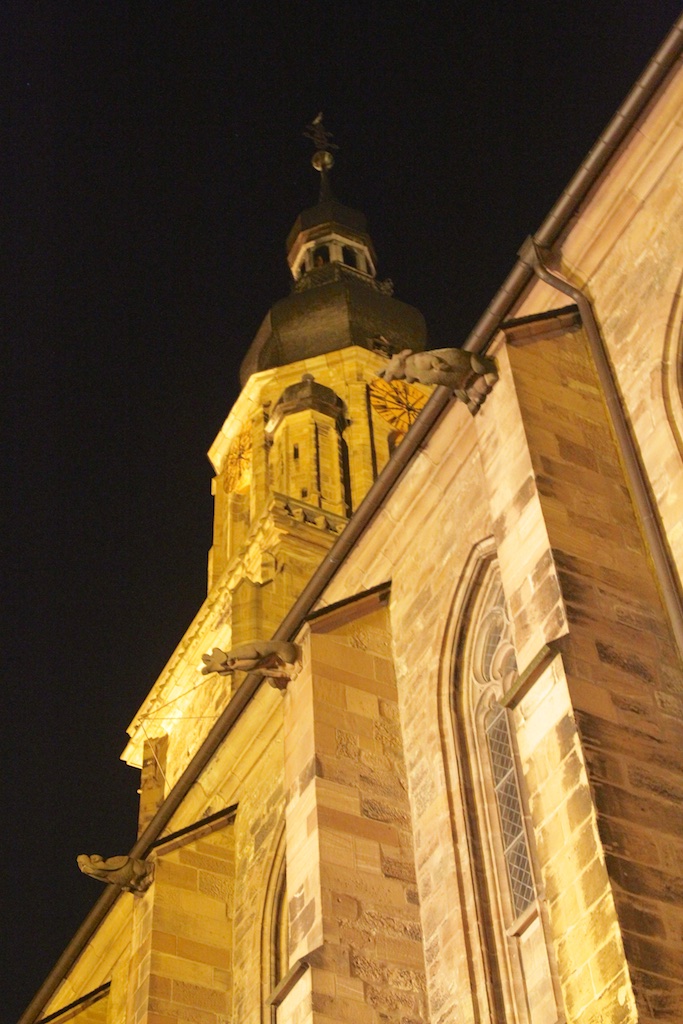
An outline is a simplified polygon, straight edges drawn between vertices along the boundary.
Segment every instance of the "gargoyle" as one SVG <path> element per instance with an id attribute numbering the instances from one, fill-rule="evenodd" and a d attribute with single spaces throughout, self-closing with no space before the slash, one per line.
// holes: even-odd
<path id="1" fill-rule="evenodd" d="M 115 885 L 125 891 L 131 892 L 136 896 L 141 896 L 151 885 L 153 878 L 153 866 L 151 862 L 124 855 L 104 858 L 99 855 L 88 855 L 82 854 L 77 857 L 78 866 L 82 872 L 103 882 Z"/>
<path id="2" fill-rule="evenodd" d="M 226 653 L 215 647 L 210 654 L 203 655 L 204 667 L 201 673 L 208 674 L 215 672 L 222 675 L 228 675 L 237 671 L 256 672 L 270 679 L 272 685 L 283 690 L 297 672 L 300 665 L 301 652 L 296 644 L 280 641 L 261 641 L 257 640 L 235 647 Z"/>
<path id="3" fill-rule="evenodd" d="M 486 357 L 455 348 L 448 348 L 415 353 L 407 348 L 392 356 L 388 365 L 377 375 L 387 381 L 399 379 L 431 385 L 443 385 L 454 391 L 457 398 L 465 403 L 474 416 L 499 377 L 494 361 Z"/>

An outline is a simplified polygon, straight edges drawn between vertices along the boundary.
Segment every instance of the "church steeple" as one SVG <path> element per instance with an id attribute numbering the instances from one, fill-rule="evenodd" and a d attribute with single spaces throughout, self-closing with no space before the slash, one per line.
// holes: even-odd
<path id="1" fill-rule="evenodd" d="M 361 501 L 426 400 L 427 389 L 402 382 L 387 383 L 377 377 L 394 351 L 424 349 L 427 329 L 419 311 L 393 297 L 391 284 L 376 279 L 376 256 L 363 214 L 339 202 L 332 194 L 329 177 L 335 147 L 319 115 L 307 129 L 315 148 L 312 163 L 321 178 L 320 201 L 300 214 L 287 240 L 287 254 L 293 278 L 291 294 L 272 305 L 252 343 L 241 368 L 242 392 L 209 453 L 217 474 L 213 486 L 215 497 L 214 542 L 210 559 L 209 588 L 219 585 L 230 593 L 231 644 L 256 636 L 269 636 Z"/>
<path id="2" fill-rule="evenodd" d="M 311 159 L 312 166 L 320 175 L 320 192 L 318 204 L 301 213 L 287 239 L 288 262 L 295 282 L 300 281 L 306 274 L 330 264 L 342 264 L 374 279 L 376 275 L 376 256 L 363 214 L 338 202 L 332 192 L 330 173 L 334 164 L 333 151 L 339 147 L 331 141 L 332 133 L 326 130 L 320 112 L 303 134 L 313 141 L 315 149 Z"/>
<path id="3" fill-rule="evenodd" d="M 303 211 L 297 219 L 286 240 L 287 259 L 293 279 L 293 294 L 275 304 L 265 318 L 242 364 L 241 379 L 243 387 L 252 373 L 352 346 L 375 350 L 377 337 L 383 337 L 381 349 L 385 354 L 407 348 L 416 351 L 424 350 L 426 338 L 424 319 L 418 310 L 394 298 L 392 282 L 377 280 L 377 257 L 363 213 L 339 202 L 332 194 L 330 172 L 334 162 L 332 150 L 337 148 L 318 114 L 305 133 L 314 143 L 313 166 L 321 175 L 320 199 L 317 204 Z"/>
<path id="4" fill-rule="evenodd" d="M 215 471 L 213 543 L 209 558 L 207 601 L 178 662 L 146 707 L 145 714 L 179 696 L 187 719 L 162 720 L 169 735 L 165 773 L 171 780 L 187 763 L 213 721 L 212 714 L 227 697 L 222 689 L 215 693 L 196 687 L 196 664 L 211 645 L 197 647 L 210 622 L 212 644 L 226 651 L 256 638 L 271 637 L 344 528 L 428 398 L 428 388 L 402 381 L 386 382 L 378 376 L 394 351 L 423 349 L 427 330 L 420 312 L 392 297 L 390 284 L 376 279 L 376 257 L 363 214 L 339 202 L 332 193 L 329 177 L 333 159 L 329 134 L 317 120 L 310 126 L 315 148 L 313 164 L 320 176 L 321 194 L 318 203 L 300 214 L 286 244 L 293 280 L 291 294 L 273 305 L 251 345 L 242 367 L 242 390 L 208 453 Z M 141 724 L 134 725 L 126 759 L 141 765 L 149 738 Z"/>

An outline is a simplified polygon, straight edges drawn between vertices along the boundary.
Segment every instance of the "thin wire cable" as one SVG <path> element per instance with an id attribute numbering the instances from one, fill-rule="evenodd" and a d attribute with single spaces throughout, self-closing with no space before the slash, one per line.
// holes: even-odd
<path id="1" fill-rule="evenodd" d="M 153 710 L 156 711 L 162 710 L 184 697 L 192 693 L 207 682 L 212 681 L 213 677 L 213 673 L 191 688 L 177 695 Z M 150 716 L 155 712 L 149 712 L 149 713 L 142 715 L 139 720 L 141 722 L 145 719 L 150 719 Z"/>

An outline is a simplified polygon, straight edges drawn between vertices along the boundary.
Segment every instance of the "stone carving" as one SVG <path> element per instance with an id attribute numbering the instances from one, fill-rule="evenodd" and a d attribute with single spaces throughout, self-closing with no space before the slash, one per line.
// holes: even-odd
<path id="1" fill-rule="evenodd" d="M 443 385 L 454 391 L 457 398 L 465 403 L 473 415 L 477 412 L 498 378 L 495 362 L 487 357 L 455 348 L 447 348 L 416 353 L 407 348 L 392 356 L 388 365 L 377 375 L 387 381 L 399 379 L 430 385 Z"/>
<path id="2" fill-rule="evenodd" d="M 296 644 L 282 641 L 261 641 L 257 640 L 235 647 L 226 653 L 215 647 L 210 654 L 203 655 L 204 667 L 201 673 L 208 674 L 215 672 L 222 675 L 229 675 L 236 671 L 255 672 L 269 678 L 271 685 L 283 690 L 289 681 L 296 675 L 300 667 L 301 650 Z"/>
<path id="3" fill-rule="evenodd" d="M 88 855 L 82 854 L 77 857 L 78 868 L 84 873 L 103 882 L 117 886 L 124 891 L 132 892 L 136 896 L 141 896 L 151 885 L 153 878 L 153 866 L 151 862 L 124 855 L 104 858 L 99 855 Z"/>
<path id="4" fill-rule="evenodd" d="M 376 285 L 377 289 L 380 293 L 385 294 L 389 296 L 393 296 L 394 292 L 394 284 L 392 278 L 387 278 L 381 281 L 376 281 Z"/>

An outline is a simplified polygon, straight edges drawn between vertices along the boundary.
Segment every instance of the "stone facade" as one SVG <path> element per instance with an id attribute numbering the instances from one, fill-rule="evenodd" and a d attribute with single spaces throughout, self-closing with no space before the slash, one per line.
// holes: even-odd
<path id="1" fill-rule="evenodd" d="M 425 988 L 422 937 L 416 887 L 412 830 L 387 611 L 362 609 L 358 617 L 348 608 L 316 619 L 301 639 L 305 650 L 303 671 L 287 690 L 285 714 L 285 768 L 287 784 L 287 830 L 290 957 L 307 961 L 311 969 L 311 1011 L 315 1020 L 422 1020 Z"/>
<path id="2" fill-rule="evenodd" d="M 495 1022 L 592 1024 L 679 1021 L 683 1015 L 683 757 L 683 670 L 671 618 L 614 423 L 614 401 L 625 411 L 679 590 L 683 551 L 681 351 L 683 72 L 671 75 L 546 259 L 590 300 L 615 383 L 614 396 L 605 390 L 579 310 L 545 283 L 532 283 L 490 344 L 499 378 L 476 416 L 454 400 L 414 452 L 401 478 L 290 633 L 302 652 L 300 668 L 283 693 L 251 678 L 197 675 L 202 653 L 274 634 L 417 416 L 431 389 L 410 384 L 379 394 L 372 385 L 399 340 L 397 306 L 377 336 L 385 294 L 374 282 L 374 254 L 363 224 L 334 203 L 306 212 L 290 249 L 297 299 L 291 307 L 275 307 L 250 350 L 248 380 L 212 449 L 216 511 L 207 600 L 131 726 L 125 758 L 141 768 L 141 835 L 183 778 L 193 782 L 144 855 L 154 864 L 154 882 L 142 897 L 124 892 L 86 939 L 44 1008 L 44 1016 L 86 1024 L 278 1024 Z M 209 744 L 217 715 L 241 707 L 195 775 L 192 758 Z M 349 312 L 340 285 L 349 276 L 359 304 Z M 420 348 L 419 320 L 412 316 L 405 347 Z M 312 325 L 297 360 L 297 323 Z M 329 286 L 336 306 L 313 302 Z M 330 348 L 341 323 L 349 343 Z M 363 337 L 357 307 L 374 334 Z M 330 265 L 316 267 L 323 248 Z"/>

